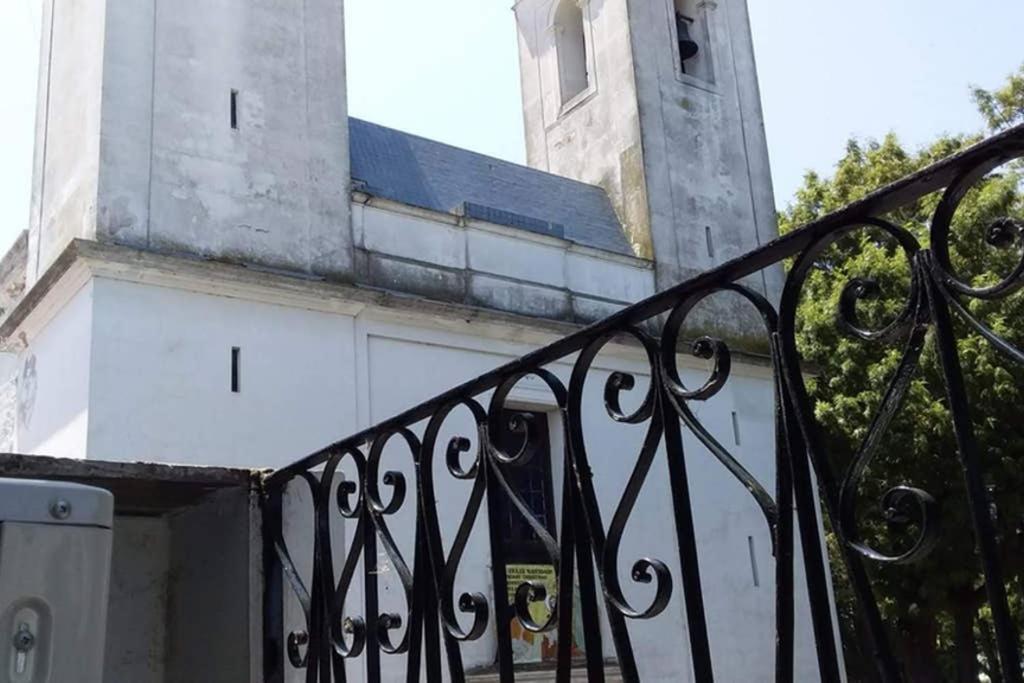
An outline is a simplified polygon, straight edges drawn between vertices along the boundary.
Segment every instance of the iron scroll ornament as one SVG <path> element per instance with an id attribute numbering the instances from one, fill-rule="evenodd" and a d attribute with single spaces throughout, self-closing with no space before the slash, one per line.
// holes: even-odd
<path id="1" fill-rule="evenodd" d="M 880 613 L 867 568 L 872 562 L 897 566 L 922 561 L 942 536 L 936 493 L 915 486 L 912 472 L 882 495 L 880 512 L 907 541 L 897 552 L 870 546 L 861 529 L 862 493 L 872 460 L 886 456 L 880 440 L 900 410 L 929 338 L 937 354 L 995 629 L 998 654 L 1005 681 L 1021 682 L 1019 637 L 1009 609 L 997 534 L 991 520 L 956 341 L 955 317 L 1016 365 L 1024 365 L 1024 353 L 971 313 L 965 300 L 1001 300 L 1024 286 L 1021 221 L 1007 216 L 985 227 L 986 244 L 993 249 L 1016 249 L 1018 258 L 996 282 L 978 285 L 957 270 L 950 237 L 960 202 L 994 169 L 1024 155 L 1024 126 L 1005 133 L 755 251 L 658 294 L 581 331 L 457 387 L 272 474 L 266 481 L 268 584 L 279 583 L 300 606 L 305 626 L 281 639 L 280 597 L 268 604 L 268 681 L 284 680 L 277 652 L 311 682 L 346 681 L 346 667 L 361 666 L 372 683 L 381 681 L 381 652 L 405 664 L 407 680 L 440 677 L 444 655 L 451 681 L 464 681 L 463 648 L 492 632 L 498 637 L 498 678 L 507 683 L 517 675 L 507 645 L 507 624 L 517 618 L 527 631 L 557 630 L 560 643 L 571 643 L 574 609 L 584 614 L 588 679 L 603 681 L 605 658 L 597 616 L 602 603 L 623 680 L 638 681 L 643 663 L 634 653 L 630 622 L 661 617 L 677 590 L 682 594 L 692 668 L 697 681 L 715 677 L 687 479 L 686 463 L 709 455 L 753 498 L 766 522 L 776 559 L 776 682 L 794 681 L 794 533 L 799 531 L 820 679 L 840 681 L 841 660 L 835 634 L 827 565 L 823 561 L 816 493 L 832 528 L 872 645 L 871 657 L 883 681 L 904 680 L 894 645 Z M 812 408 L 796 338 L 798 308 L 811 266 L 834 241 L 861 229 L 881 230 L 908 262 L 910 278 L 898 314 L 874 329 L 858 315 L 863 303 L 882 294 L 876 281 L 854 277 L 843 289 L 834 323 L 840 331 L 867 344 L 899 344 L 902 348 L 897 368 L 849 465 L 838 473 Z M 741 297 L 759 313 L 768 337 L 775 395 L 775 482 L 759 481 L 701 422 L 690 404 L 715 398 L 729 384 L 733 359 L 727 343 L 710 337 L 697 338 L 688 351 L 713 366 L 707 380 L 695 390 L 686 386 L 676 365 L 685 321 L 702 299 L 722 291 Z M 523 440 L 517 453 L 502 452 L 491 443 L 515 386 L 529 375 L 539 378 L 551 396 L 564 431 L 562 511 L 558 534 L 550 534 L 517 496 L 504 475 L 519 464 L 531 436 L 528 419 L 510 426 Z M 493 595 L 458 588 L 470 533 L 481 524 L 489 529 L 494 550 L 494 520 L 483 513 L 492 497 L 502 497 L 536 531 L 557 574 L 558 595 L 547 619 L 535 620 L 530 607 L 545 598 L 543 586 L 527 583 L 512 587 L 515 599 L 507 605 L 502 577 L 495 571 Z M 638 393 L 639 375 L 616 371 L 602 378 L 605 418 L 644 430 L 643 443 L 635 454 L 601 453 L 586 443 L 583 392 L 595 378 L 594 360 L 607 345 L 625 340 L 640 351 L 650 383 Z M 658 457 L 668 465 L 678 557 L 620 557 L 630 518 Z M 314 507 L 311 576 L 301 578 L 283 536 L 280 521 L 281 496 L 291 481 L 309 490 Z M 377 613 L 375 580 L 365 569 L 379 542 L 397 568 L 406 607 L 401 615 Z M 935 190 L 943 190 L 924 249 L 905 228 L 878 218 Z M 606 528 L 593 484 L 605 457 L 629 458 L 631 469 Z M 442 529 L 438 510 L 438 475 L 466 482 L 470 493 L 455 530 Z M 792 258 L 778 309 L 738 282 Z M 410 453 L 416 481 L 382 469 L 380 454 L 392 439 Z M 399 549 L 390 533 L 389 518 L 411 507 L 417 523 L 413 547 Z M 330 526 L 341 520 L 356 527 L 336 576 Z M 440 442 L 448 419 L 455 410 L 469 414 L 475 433 Z M 620 574 L 625 560 L 631 582 L 647 587 L 648 601 L 635 605 Z M 573 665 L 568 646 L 558 649 L 557 681 L 568 681 Z M 366 589 L 359 608 L 349 598 L 361 565 Z M 705 452 L 683 453 L 683 431 L 692 433 Z M 355 480 L 337 481 L 337 469 L 347 461 L 357 470 Z M 572 366 L 566 387 L 552 370 L 555 364 Z M 579 581 L 580 606 L 560 597 L 572 594 L 574 577 Z M 623 409 L 630 391 L 638 408 Z"/>
<path id="2" fill-rule="evenodd" d="M 930 230 L 930 249 L 922 249 L 910 232 L 877 218 L 865 217 L 840 226 L 819 237 L 798 255 L 787 279 L 780 306 L 783 354 L 786 379 L 818 477 L 828 513 L 834 522 L 853 589 L 865 619 L 878 667 L 885 680 L 902 680 L 899 666 L 861 560 L 898 564 L 918 562 L 928 555 L 939 541 L 941 528 L 935 495 L 907 483 L 890 488 L 880 501 L 884 518 L 903 528 L 913 519 L 919 531 L 909 550 L 892 555 L 862 543 L 856 521 L 857 488 L 871 459 L 876 456 L 881 438 L 897 413 L 918 367 L 926 334 L 934 336 L 960 459 L 1001 662 L 1020 662 L 1019 638 L 1010 613 L 1004 576 L 998 554 L 997 535 L 990 516 L 951 315 L 955 314 L 1013 363 L 1024 364 L 1024 354 L 970 314 L 959 298 L 997 299 L 1009 296 L 1024 286 L 1024 232 L 1018 220 L 1008 217 L 993 222 L 984 233 L 990 248 L 1019 250 L 1017 264 L 994 285 L 978 288 L 966 282 L 953 270 L 950 245 L 953 216 L 967 192 L 993 170 L 1024 155 L 1023 146 L 1014 146 L 961 171 L 945 191 L 932 220 Z M 812 267 L 823 251 L 849 232 L 867 227 L 879 229 L 894 238 L 911 265 L 911 282 L 903 312 L 879 331 L 862 327 L 857 315 L 857 302 L 880 295 L 876 281 L 854 278 L 842 291 L 836 324 L 848 334 L 868 342 L 893 341 L 903 337 L 903 355 L 859 449 L 838 485 L 827 456 L 804 379 L 796 339 L 796 314 L 803 286 Z M 1012 664 L 1003 671 L 1007 681 L 1022 681 L 1020 667 Z"/>

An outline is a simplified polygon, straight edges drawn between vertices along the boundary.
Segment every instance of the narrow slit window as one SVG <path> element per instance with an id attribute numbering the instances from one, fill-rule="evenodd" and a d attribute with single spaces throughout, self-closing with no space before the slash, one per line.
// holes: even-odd
<path id="1" fill-rule="evenodd" d="M 233 347 L 231 350 L 231 389 L 232 393 L 240 393 L 240 359 L 241 351 L 239 347 Z"/>
<path id="2" fill-rule="evenodd" d="M 760 579 L 755 550 L 754 540 L 752 536 L 748 536 L 748 547 L 752 574 L 752 578 L 754 587 L 760 587 Z"/>
<path id="3" fill-rule="evenodd" d="M 732 423 L 734 435 L 734 441 L 737 446 L 741 445 L 741 437 L 739 420 L 737 412 L 733 411 L 731 415 L 732 419 Z"/>
<path id="4" fill-rule="evenodd" d="M 712 232 L 710 226 L 705 226 L 705 232 L 706 244 L 708 257 L 712 259 L 715 257 L 713 241 Z"/>
<path id="5" fill-rule="evenodd" d="M 239 126 L 239 113 L 238 108 L 239 98 L 239 94 L 238 90 L 232 89 L 230 92 L 230 125 L 233 130 L 238 130 Z"/>

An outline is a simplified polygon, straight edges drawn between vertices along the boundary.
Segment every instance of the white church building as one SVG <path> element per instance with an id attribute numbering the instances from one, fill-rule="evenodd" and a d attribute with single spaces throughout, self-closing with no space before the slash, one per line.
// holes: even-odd
<path id="1" fill-rule="evenodd" d="M 778 236 L 747 0 L 518 0 L 508 21 L 518 33 L 528 166 L 520 166 L 348 116 L 343 0 L 45 0 L 33 188 L 28 230 L 0 264 L 3 311 L 0 334 L 11 361 L 4 451 L 64 458 L 259 469 L 280 467 Z M 771 681 L 775 631 L 772 550 L 764 519 L 750 495 L 688 434 L 687 454 L 712 648 L 718 681 Z M 706 324 L 737 343 L 731 381 L 718 396 L 699 407 L 701 420 L 762 482 L 774 481 L 774 407 L 771 369 L 754 330 L 731 306 L 721 306 Z M 691 681 L 683 600 L 678 590 L 662 618 L 632 625 L 644 681 Z M 625 541 L 623 556 L 676 556 L 665 471 L 652 476 Z M 629 476 L 638 437 L 595 409 L 591 460 L 612 480 Z M 549 451 L 559 453 L 557 412 L 543 384 L 526 381 L 512 395 L 514 403 L 549 420 Z M 596 362 L 599 372 L 651 373 L 638 347 L 612 343 Z M 818 677 L 806 605 L 797 604 L 796 681 Z M 482 533 L 471 541 L 465 582 L 487 593 L 490 583 L 488 538 Z M 496 654 L 490 634 L 467 651 L 467 667 L 486 674 Z M 562 463 L 553 457 L 539 474 L 541 499 L 558 490 Z M 783 273 L 770 270 L 749 285 L 777 300 Z M 704 361 L 689 357 L 683 374 L 699 385 L 708 372 Z M 526 646 L 517 656 L 542 670 L 548 655 Z M 699 48 L 694 56 L 682 48 L 684 29 Z M 133 681 L 171 681 L 153 667 L 152 676 Z M 567 379 L 571 364 L 550 368 Z M 441 515 L 454 526 L 459 512 Z"/>

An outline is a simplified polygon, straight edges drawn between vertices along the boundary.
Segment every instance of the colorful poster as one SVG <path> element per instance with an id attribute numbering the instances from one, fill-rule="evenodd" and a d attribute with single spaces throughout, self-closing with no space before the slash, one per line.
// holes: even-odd
<path id="1" fill-rule="evenodd" d="M 538 624 L 545 623 L 556 608 L 558 587 L 554 567 L 550 565 L 518 564 L 506 566 L 506 576 L 509 604 L 514 606 L 516 590 L 523 582 L 538 582 L 545 587 L 547 598 L 544 602 L 531 603 L 531 618 Z M 513 617 L 511 627 L 511 635 L 514 661 L 518 664 L 552 662 L 557 659 L 557 632 L 553 630 L 546 633 L 533 633 L 525 629 L 518 618 Z M 577 635 L 578 624 L 574 623 L 574 656 L 582 655 L 575 643 L 582 639 Z M 578 600 L 573 600 L 577 603 L 574 613 L 579 615 Z"/>

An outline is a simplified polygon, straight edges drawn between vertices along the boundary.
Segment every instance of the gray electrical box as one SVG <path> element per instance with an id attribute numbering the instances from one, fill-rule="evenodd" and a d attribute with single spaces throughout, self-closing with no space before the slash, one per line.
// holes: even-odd
<path id="1" fill-rule="evenodd" d="M 112 540 L 113 496 L 103 489 L 59 482 L 0 479 L 0 683 L 102 683 Z"/>

